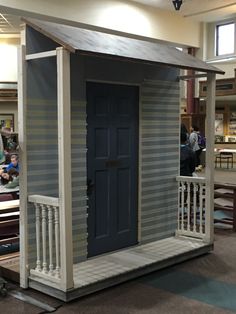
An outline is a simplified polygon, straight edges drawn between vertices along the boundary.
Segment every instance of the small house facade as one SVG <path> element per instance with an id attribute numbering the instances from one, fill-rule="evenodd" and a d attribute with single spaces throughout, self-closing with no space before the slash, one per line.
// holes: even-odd
<path id="1" fill-rule="evenodd" d="M 73 27 L 35 20 L 27 20 L 20 54 L 19 79 L 19 138 L 22 164 L 21 183 L 21 220 L 20 224 L 21 250 L 21 286 L 38 289 L 66 301 L 143 274 L 175 263 L 211 250 L 213 241 L 213 209 L 212 200 L 213 164 L 212 160 L 214 123 L 214 90 L 215 74 L 221 71 L 172 48 L 158 44 Z M 207 121 L 209 127 L 207 131 L 206 178 L 179 178 L 179 128 L 180 122 L 179 83 L 181 67 L 203 72 L 208 81 Z M 197 203 L 192 211 L 189 197 L 186 205 L 182 193 L 190 193 L 190 184 L 194 184 Z"/>

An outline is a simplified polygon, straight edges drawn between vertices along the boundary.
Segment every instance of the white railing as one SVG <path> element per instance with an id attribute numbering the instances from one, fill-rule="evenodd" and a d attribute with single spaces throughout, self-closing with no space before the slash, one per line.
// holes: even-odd
<path id="1" fill-rule="evenodd" d="M 175 179 L 179 182 L 179 190 L 178 213 L 178 224 L 176 234 L 179 235 L 183 235 L 203 239 L 205 238 L 206 233 L 205 214 L 207 209 L 205 205 L 206 193 L 206 179 L 203 177 L 195 177 L 179 176 Z"/>
<path id="2" fill-rule="evenodd" d="M 31 195 L 28 199 L 29 202 L 34 204 L 35 210 L 36 241 L 36 250 L 37 254 L 36 261 L 36 265 L 35 269 L 30 269 L 30 274 L 42 277 L 51 281 L 58 282 L 60 281 L 61 274 L 60 261 L 60 231 L 59 202 L 58 198 L 50 197 L 39 195 Z"/>

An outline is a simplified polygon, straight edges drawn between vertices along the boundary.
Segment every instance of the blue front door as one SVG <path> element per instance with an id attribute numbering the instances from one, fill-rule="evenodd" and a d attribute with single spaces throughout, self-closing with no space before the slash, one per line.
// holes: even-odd
<path id="1" fill-rule="evenodd" d="M 87 158 L 88 198 L 88 256 L 92 256 L 133 245 L 137 243 L 137 223 L 138 201 L 138 110 L 139 106 L 138 99 L 139 92 L 138 87 L 89 82 L 87 85 L 87 120 L 88 126 L 87 145 L 88 149 Z"/>

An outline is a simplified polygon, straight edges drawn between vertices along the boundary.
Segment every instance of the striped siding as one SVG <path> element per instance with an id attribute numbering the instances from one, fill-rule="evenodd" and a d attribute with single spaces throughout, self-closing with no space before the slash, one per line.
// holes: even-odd
<path id="1" fill-rule="evenodd" d="M 27 122 L 27 153 L 28 181 L 28 194 L 40 193 L 39 192 L 46 196 L 53 196 L 58 197 L 58 141 L 57 118 L 57 105 L 56 101 L 51 101 L 43 99 L 28 99 Z"/>
<path id="2" fill-rule="evenodd" d="M 86 145 L 86 102 L 77 101 L 73 101 L 71 108 L 71 113 L 72 153 L 72 206 L 73 228 L 73 245 L 74 263 L 77 263 L 86 259 L 87 257 L 87 197 L 86 192 L 87 184 L 86 180 L 87 180 L 86 152 L 87 152 Z"/>
<path id="3" fill-rule="evenodd" d="M 27 151 L 28 193 L 29 195 L 36 194 L 41 194 L 47 196 L 51 196 L 58 197 L 58 141 L 57 118 L 57 105 L 56 101 L 43 99 L 28 99 L 27 104 L 27 128 L 26 126 L 27 134 Z M 35 267 L 36 256 L 35 221 L 35 210 L 32 204 L 28 204 L 28 222 L 29 244 L 28 251 L 29 249 L 29 263 Z"/>
<path id="4" fill-rule="evenodd" d="M 27 165 L 28 169 L 28 190 L 29 194 L 39 194 L 58 197 L 58 142 L 57 119 L 57 105 L 55 101 L 35 100 L 28 100 L 27 129 L 27 155 L 28 161 Z M 86 186 L 86 102 L 73 102 L 71 107 L 72 149 L 72 194 L 73 240 L 74 262 L 77 263 L 87 258 L 87 209 Z M 30 258 L 29 263 L 34 265 L 36 259 L 35 218 L 35 210 L 30 203 L 28 209 L 29 254 Z"/>
<path id="5" fill-rule="evenodd" d="M 141 89 L 141 114 L 140 118 L 141 132 L 141 237 L 141 243 L 150 242 L 173 235 L 176 225 L 177 185 L 174 178 L 178 173 L 179 164 L 178 157 L 179 108 L 178 83 L 161 81 L 154 83 L 144 83 Z M 37 99 L 28 99 L 27 126 L 28 190 L 30 194 L 39 194 L 58 197 L 58 145 L 57 122 L 57 102 Z M 74 264 L 87 259 L 87 226 L 86 167 L 86 102 L 80 101 L 73 101 L 71 107 L 71 125 L 72 141 L 71 145 L 72 167 L 72 204 Z M 35 264 L 35 218 L 33 206 L 28 205 L 29 215 L 28 222 L 29 230 L 29 263 Z"/>
<path id="6" fill-rule="evenodd" d="M 177 184 L 174 178 L 178 175 L 179 163 L 179 83 L 162 81 L 146 82 L 142 85 L 141 92 L 141 114 L 140 118 L 141 169 L 140 180 L 141 178 L 141 243 L 149 242 L 168 237 L 173 235 L 175 231 L 177 222 L 177 203 L 178 199 L 177 188 Z"/>

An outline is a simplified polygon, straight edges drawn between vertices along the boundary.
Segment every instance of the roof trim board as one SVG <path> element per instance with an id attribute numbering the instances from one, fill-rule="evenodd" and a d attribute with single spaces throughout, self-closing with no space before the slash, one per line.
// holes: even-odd
<path id="1" fill-rule="evenodd" d="M 131 38 L 89 30 L 67 25 L 54 23 L 35 19 L 23 19 L 25 23 L 61 45 L 73 53 L 77 53 L 87 55 L 100 56 L 109 58 L 141 63 L 162 65 L 185 69 L 191 69 L 203 72 L 211 72 L 221 74 L 225 72 L 196 58 L 186 53 L 180 51 L 173 47 L 160 43 L 155 43 L 137 39 Z"/>

